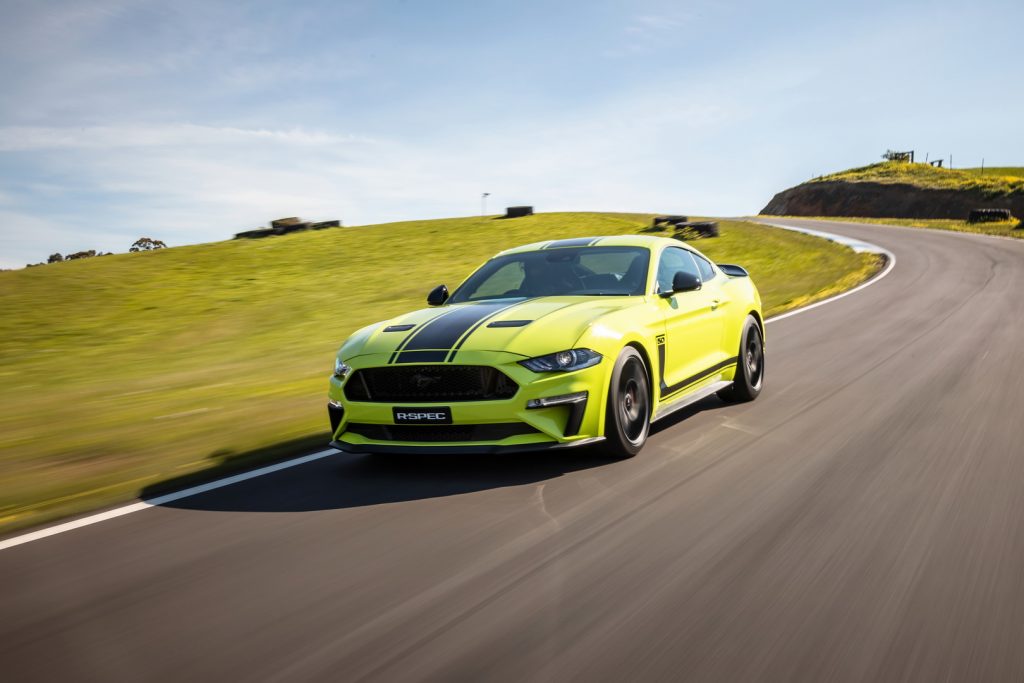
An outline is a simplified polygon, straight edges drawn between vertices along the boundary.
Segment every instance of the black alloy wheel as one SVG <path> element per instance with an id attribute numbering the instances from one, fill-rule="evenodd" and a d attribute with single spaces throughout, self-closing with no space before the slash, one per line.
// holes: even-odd
<path id="1" fill-rule="evenodd" d="M 722 400 L 729 402 L 745 402 L 755 400 L 761 391 L 764 381 L 764 349 L 760 326 L 754 316 L 748 316 L 744 324 L 740 345 L 735 376 L 732 386 L 717 393 Z"/>
<path id="2" fill-rule="evenodd" d="M 620 354 L 612 374 L 609 391 L 605 430 L 605 437 L 602 450 L 609 456 L 620 458 L 632 457 L 640 451 L 646 440 L 649 432 L 651 408 L 650 386 L 646 367 L 640 354 L 632 347 L 627 347 Z"/>

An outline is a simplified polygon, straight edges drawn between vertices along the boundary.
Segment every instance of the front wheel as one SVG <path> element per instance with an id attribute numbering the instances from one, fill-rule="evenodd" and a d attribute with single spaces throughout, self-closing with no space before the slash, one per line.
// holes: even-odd
<path id="1" fill-rule="evenodd" d="M 613 370 L 609 389 L 605 425 L 605 438 L 601 449 L 608 457 L 627 458 L 636 455 L 644 445 L 649 432 L 651 407 L 648 374 L 642 358 L 635 348 L 627 347 L 620 353 Z"/>
<path id="2" fill-rule="evenodd" d="M 719 392 L 718 396 L 723 400 L 729 402 L 747 402 L 756 399 L 762 390 L 764 378 L 764 356 L 763 341 L 759 324 L 753 316 L 747 316 L 740 339 L 740 345 L 736 371 L 732 386 Z"/>

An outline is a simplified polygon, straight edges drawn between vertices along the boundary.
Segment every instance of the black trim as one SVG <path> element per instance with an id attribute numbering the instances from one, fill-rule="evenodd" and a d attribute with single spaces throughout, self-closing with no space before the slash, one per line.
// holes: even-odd
<path id="1" fill-rule="evenodd" d="M 491 322 L 486 326 L 489 328 L 514 328 L 526 326 L 532 322 L 532 320 L 503 320 Z"/>
<path id="2" fill-rule="evenodd" d="M 347 453 L 364 454 L 399 454 L 422 455 L 481 455 L 504 454 L 567 449 L 580 446 L 584 443 L 593 443 L 593 439 L 583 439 L 578 441 L 564 442 L 551 441 L 527 444 L 503 445 L 445 445 L 441 446 L 421 445 L 414 446 L 382 444 L 351 444 L 341 441 L 331 441 L 330 446 Z"/>
<path id="3" fill-rule="evenodd" d="M 399 325 L 394 325 L 388 326 L 384 328 L 383 332 L 394 332 L 407 331 L 412 329 L 416 326 L 413 324 L 403 324 Z"/>
<path id="4" fill-rule="evenodd" d="M 593 246 L 598 241 L 603 238 L 599 237 L 596 238 L 590 237 L 578 238 L 566 239 L 554 241 L 544 246 L 543 249 L 575 247 Z"/>
<path id="5" fill-rule="evenodd" d="M 659 398 L 663 399 L 724 369 L 738 362 L 738 357 L 731 357 L 708 368 L 671 386 L 667 385 L 664 378 L 666 350 L 664 341 L 659 337 L 658 349 L 659 365 Z"/>
<path id="6" fill-rule="evenodd" d="M 589 397 L 571 404 L 566 425 L 563 433 L 565 437 L 578 436 L 588 402 Z"/>
<path id="7" fill-rule="evenodd" d="M 733 277 L 748 277 L 749 275 L 745 268 L 737 265 L 729 264 L 716 264 L 720 271 L 721 271 L 728 276 Z"/>
<path id="8" fill-rule="evenodd" d="M 511 399 L 518 391 L 519 387 L 510 377 L 492 366 L 431 363 L 419 365 L 415 364 L 385 366 L 357 369 L 343 386 L 347 400 L 358 402 L 386 403 L 402 405 L 447 404 L 453 402 L 500 400 Z M 444 354 L 444 351 L 411 352 Z"/>
<path id="9" fill-rule="evenodd" d="M 336 433 L 344 415 L 344 408 L 328 403 L 328 411 L 332 436 Z"/>
<path id="10" fill-rule="evenodd" d="M 537 429 L 527 423 L 516 422 L 512 423 L 466 424 L 433 424 L 425 425 L 348 423 L 345 434 L 352 433 L 376 441 L 396 441 L 418 443 L 432 443 L 485 442 L 500 441 L 509 437 L 541 433 Z"/>

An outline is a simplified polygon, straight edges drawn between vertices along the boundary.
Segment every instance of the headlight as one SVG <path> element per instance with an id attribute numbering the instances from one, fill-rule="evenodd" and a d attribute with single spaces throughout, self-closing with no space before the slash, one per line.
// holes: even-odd
<path id="1" fill-rule="evenodd" d="M 602 355 L 592 350 L 585 349 L 573 349 L 537 357 L 518 362 L 523 366 L 535 372 L 544 372 L 561 371 L 565 372 L 578 370 L 594 366 L 601 361 Z"/>
<path id="2" fill-rule="evenodd" d="M 334 375 L 336 378 L 343 379 L 351 371 L 351 367 L 350 367 L 339 358 L 335 362 L 334 371 Z"/>

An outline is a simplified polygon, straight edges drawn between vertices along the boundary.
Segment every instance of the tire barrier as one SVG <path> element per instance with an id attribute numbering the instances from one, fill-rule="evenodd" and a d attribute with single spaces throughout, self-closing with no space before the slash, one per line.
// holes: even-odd
<path id="1" fill-rule="evenodd" d="M 687 222 L 688 218 L 687 216 L 677 215 L 666 215 L 664 216 L 655 216 L 652 222 L 652 228 L 655 228 L 665 224 L 674 225 Z"/>
<path id="2" fill-rule="evenodd" d="M 235 239 L 253 239 L 267 237 L 273 235 L 274 231 L 269 228 L 259 228 L 253 230 L 245 231 L 235 234 Z"/>
<path id="3" fill-rule="evenodd" d="M 967 221 L 969 223 L 1002 222 L 1014 220 L 1009 209 L 989 208 L 975 209 L 970 211 Z"/>
<path id="4" fill-rule="evenodd" d="M 719 224 L 713 221 L 698 221 L 694 222 L 680 222 L 673 225 L 675 232 L 673 236 L 677 239 L 685 240 L 718 237 L 720 235 Z"/>
<path id="5" fill-rule="evenodd" d="M 255 239 L 309 230 L 318 230 L 341 227 L 341 221 L 337 219 L 318 222 L 304 221 L 297 217 L 290 217 L 277 219 L 270 222 L 270 228 L 259 228 L 234 234 L 234 239 Z"/>

